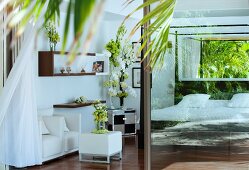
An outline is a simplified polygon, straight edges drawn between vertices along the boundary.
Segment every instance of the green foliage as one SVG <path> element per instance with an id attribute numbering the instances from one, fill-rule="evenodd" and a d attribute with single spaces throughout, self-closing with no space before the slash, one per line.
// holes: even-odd
<path id="1" fill-rule="evenodd" d="M 107 117 L 107 107 L 106 105 L 101 103 L 100 101 L 96 101 L 95 105 L 94 103 L 93 105 L 95 109 L 95 111 L 93 113 L 94 117 L 94 121 L 97 122 L 106 122 L 108 120 Z"/>
<path id="2" fill-rule="evenodd" d="M 70 46 L 70 53 L 71 51 L 70 60 L 73 60 L 75 57 L 76 51 L 78 51 L 82 44 L 86 46 L 92 38 L 94 34 L 94 28 L 97 22 L 96 22 L 97 19 L 103 8 L 102 8 L 104 1 L 101 1 L 97 4 L 95 0 L 69 0 L 67 8 L 67 16 L 65 20 L 64 34 L 62 48 L 64 52 L 67 42 L 68 44 L 67 37 L 68 39 L 69 26 L 73 24 L 74 26 L 74 40 Z M 25 28 L 30 21 L 35 22 L 41 17 L 43 28 L 50 21 L 57 22 L 59 27 L 60 17 L 60 7 L 64 0 L 38 0 L 34 1 L 28 0 L 11 0 L 6 3 L 1 1 L 0 5 L 0 12 L 7 7 L 12 10 L 8 15 L 8 20 L 6 20 L 8 27 L 6 28 L 12 28 L 16 26 L 18 27 L 17 34 L 19 36 L 24 32 Z M 80 40 L 83 36 L 83 32 L 86 22 L 90 15 L 94 12 L 95 16 L 94 20 L 96 21 L 91 26 L 93 26 L 87 34 L 87 40 L 82 43 L 81 44 Z M 51 37 L 54 42 L 59 40 L 59 36 L 55 34 L 53 37 Z M 93 11 L 94 7 L 101 10 Z M 74 17 L 69 17 L 72 13 Z"/>
<path id="3" fill-rule="evenodd" d="M 78 104 L 82 103 L 86 103 L 87 102 L 87 98 L 83 96 L 80 97 L 75 100 L 75 103 L 80 103 Z"/>
<path id="4" fill-rule="evenodd" d="M 60 41 L 60 37 L 56 29 L 55 24 L 51 21 L 49 21 L 45 26 L 46 34 L 49 39 L 50 45 L 51 50 L 55 50 L 55 48 L 56 44 Z"/>
<path id="5" fill-rule="evenodd" d="M 107 44 L 106 43 L 105 49 L 111 53 L 111 55 L 109 59 L 111 64 L 115 67 L 119 67 L 118 56 L 120 55 L 121 49 L 122 48 L 121 45 L 121 41 L 122 41 L 124 36 L 127 31 L 127 30 L 123 24 L 118 28 L 118 30 L 116 36 L 116 40 L 111 39 Z"/>
<path id="6" fill-rule="evenodd" d="M 190 94 L 202 93 L 209 94 L 211 95 L 210 99 L 221 100 L 230 100 L 234 94 L 238 93 L 242 93 L 249 92 L 248 82 L 225 81 L 220 82 L 218 81 L 194 81 L 182 82 L 176 81 L 175 90 L 175 102 L 176 104 L 180 102 L 185 95 Z"/>
<path id="7" fill-rule="evenodd" d="M 128 93 L 124 91 L 119 92 L 117 93 L 117 97 L 121 98 L 125 98 L 128 97 Z"/>
<path id="8" fill-rule="evenodd" d="M 151 127 L 152 131 L 155 130 L 161 130 L 168 127 L 173 127 L 181 123 L 185 123 L 182 121 L 151 121 Z"/>
<path id="9" fill-rule="evenodd" d="M 119 56 L 121 48 L 120 42 L 119 41 L 109 40 L 111 41 L 107 43 L 105 48 L 107 48 L 105 49 L 111 53 L 111 55 L 109 59 L 110 63 L 115 67 L 118 67 L 119 66 L 119 62 L 117 61 L 117 57 Z"/>
<path id="10" fill-rule="evenodd" d="M 145 25 L 149 23 L 151 23 L 144 30 L 143 34 L 140 38 L 141 41 L 143 38 L 143 43 L 138 51 L 141 52 L 147 45 L 148 47 L 144 55 L 144 58 L 150 56 L 149 61 L 149 65 L 153 68 L 156 66 L 160 68 L 163 66 L 164 62 L 165 55 L 167 51 L 167 50 L 170 46 L 168 43 L 168 38 L 170 26 L 171 19 L 172 19 L 175 6 L 176 2 L 176 0 L 147 0 L 146 2 L 142 4 L 126 17 L 126 19 L 128 18 L 134 13 L 140 10 L 145 8 L 149 8 L 150 4 L 154 6 L 150 12 L 139 21 L 133 29 L 130 34 L 130 36 L 133 36 L 137 30 L 138 30 Z M 128 4 L 134 1 L 135 0 L 126 1 L 128 2 Z M 152 34 L 154 38 L 150 41 Z"/>
<path id="11" fill-rule="evenodd" d="M 203 51 L 202 64 L 200 67 L 200 71 L 203 75 L 202 78 L 246 78 L 248 77 L 249 69 L 249 42 L 245 41 L 204 41 L 203 47 Z"/>
<path id="12" fill-rule="evenodd" d="M 94 120 L 96 125 L 96 129 L 93 130 L 93 133 L 99 134 L 108 133 L 108 130 L 105 129 L 105 122 L 109 121 L 108 120 L 107 106 L 104 104 L 102 104 L 99 100 L 97 101 L 96 101 L 93 105 L 95 109 L 94 113 L 93 111 Z"/>

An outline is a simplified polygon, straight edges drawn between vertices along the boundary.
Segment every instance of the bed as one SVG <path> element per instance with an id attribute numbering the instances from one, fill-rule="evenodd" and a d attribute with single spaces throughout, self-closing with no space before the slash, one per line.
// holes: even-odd
<path id="1" fill-rule="evenodd" d="M 204 146 L 222 146 L 231 145 L 232 143 L 242 145 L 249 145 L 249 93 L 235 94 L 231 100 L 209 100 L 210 95 L 202 94 L 198 94 L 187 96 L 178 104 L 167 108 L 162 109 L 152 110 L 152 141 L 153 145 L 181 145 Z M 155 124 L 162 125 L 156 127 Z"/>

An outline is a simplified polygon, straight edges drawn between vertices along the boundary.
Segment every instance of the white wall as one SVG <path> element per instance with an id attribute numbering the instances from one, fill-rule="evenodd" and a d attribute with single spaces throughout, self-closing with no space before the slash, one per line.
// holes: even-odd
<path id="1" fill-rule="evenodd" d="M 107 80 L 108 76 L 91 76 L 69 77 L 38 77 L 38 56 L 34 60 L 36 79 L 36 89 L 38 109 L 41 110 L 52 108 L 54 104 L 57 104 L 71 102 L 77 97 L 82 96 L 86 96 L 89 100 L 102 99 L 109 101 L 108 97 L 106 93 L 107 89 L 103 86 L 103 82 Z M 115 38 L 116 32 L 118 28 L 123 20 L 123 18 L 112 16 L 109 15 L 106 19 L 104 16 L 99 25 L 99 28 L 94 38 L 90 48 L 88 52 L 95 52 L 102 53 L 104 49 L 105 45 L 111 38 Z M 93 109 L 91 106 L 78 109 L 54 109 L 55 112 L 82 113 L 82 122 L 85 122 L 83 126 L 83 132 L 91 131 L 94 127 L 92 115 Z M 136 89 L 138 95 L 136 99 L 129 96 L 129 97 L 125 99 L 125 107 L 132 107 L 136 109 L 138 114 L 138 119 L 139 121 L 140 105 L 140 89 Z M 44 35 L 44 33 L 40 33 L 38 37 L 38 46 L 37 50 L 40 51 L 49 49 L 49 44 L 47 39 Z M 65 13 L 61 13 L 61 25 L 58 29 L 59 33 L 62 39 L 64 23 L 63 22 L 66 15 Z M 71 23 L 70 30 L 70 35 L 68 39 L 68 43 L 67 50 L 73 39 L 73 26 Z M 127 27 L 129 32 L 136 22 L 135 20 L 131 20 L 127 22 Z M 129 69 L 130 77 L 128 83 L 131 85 L 132 80 L 131 69 Z M 61 43 L 57 43 L 56 50 L 60 50 Z M 137 35 L 134 39 L 136 42 L 140 34 L 140 30 Z M 51 112 L 45 112 L 45 114 L 51 114 Z"/>

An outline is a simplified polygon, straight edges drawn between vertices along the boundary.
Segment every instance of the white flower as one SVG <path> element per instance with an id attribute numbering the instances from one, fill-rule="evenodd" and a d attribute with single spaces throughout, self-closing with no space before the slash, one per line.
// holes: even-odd
<path id="1" fill-rule="evenodd" d="M 129 85 L 125 91 L 129 94 L 134 97 L 137 97 L 136 91 L 131 87 Z"/>
<path id="2" fill-rule="evenodd" d="M 108 90 L 108 94 L 113 97 L 115 97 L 117 94 L 117 90 L 113 88 L 109 88 Z"/>
<path id="3" fill-rule="evenodd" d="M 120 86 L 124 89 L 128 87 L 128 85 L 124 82 L 120 82 Z"/>

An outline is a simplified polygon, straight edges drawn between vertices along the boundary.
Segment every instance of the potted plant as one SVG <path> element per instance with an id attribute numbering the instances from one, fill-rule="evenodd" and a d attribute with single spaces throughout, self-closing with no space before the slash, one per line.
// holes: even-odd
<path id="1" fill-rule="evenodd" d="M 107 132 L 109 131 L 105 128 L 105 124 L 108 120 L 107 111 L 107 106 L 99 101 L 98 99 L 95 103 L 94 101 L 93 108 L 94 106 L 95 110 L 93 113 L 94 119 L 96 126 L 96 127 L 93 131 L 92 133 L 99 134 L 109 133 Z"/>
<path id="2" fill-rule="evenodd" d="M 122 41 L 124 36 L 127 31 L 124 25 L 121 25 L 117 31 L 116 40 L 113 40 L 113 39 L 108 42 L 106 46 L 106 50 L 111 53 L 109 60 L 110 60 L 111 70 L 110 68 L 111 72 L 109 79 L 109 80 L 104 83 L 104 86 L 109 88 L 108 93 L 110 97 L 118 97 L 120 101 L 120 107 L 123 108 L 124 106 L 124 100 L 130 93 L 132 96 L 136 96 L 136 94 L 134 90 L 126 83 L 126 81 L 129 77 L 127 70 L 135 61 L 135 56 L 132 49 L 132 45 L 126 40 Z"/>
<path id="3" fill-rule="evenodd" d="M 60 41 L 60 37 L 57 31 L 54 23 L 50 21 L 45 25 L 46 34 L 49 39 L 50 51 L 55 51 L 56 44 Z"/>

